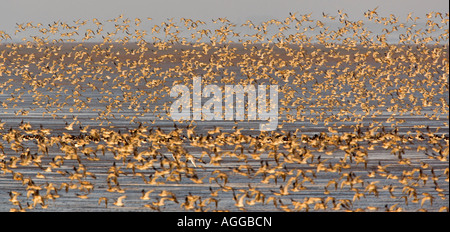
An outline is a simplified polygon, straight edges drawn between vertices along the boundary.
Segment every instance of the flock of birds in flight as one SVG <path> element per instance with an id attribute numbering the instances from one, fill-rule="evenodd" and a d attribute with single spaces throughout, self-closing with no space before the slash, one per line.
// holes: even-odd
<path id="1" fill-rule="evenodd" d="M 335 17 L 323 13 L 321 21 L 312 19 L 311 14 L 291 14 L 284 20 L 271 20 L 258 24 L 248 21 L 239 26 L 222 17 L 208 22 L 183 18 L 169 20 L 142 29 L 145 20 L 120 17 L 104 22 L 97 19 L 65 23 L 60 21 L 45 25 L 33 22 L 18 24 L 14 35 L 29 34 L 20 42 L 12 42 L 9 33 L 0 30 L 0 182 L 16 187 L 9 190 L 10 211 L 20 211 L 50 209 L 74 197 L 108 210 L 126 208 L 163 211 L 167 209 L 201 211 L 253 210 L 316 211 L 448 211 L 449 151 L 448 122 L 448 13 L 431 12 L 425 16 L 426 26 L 418 26 L 419 17 L 408 15 L 405 22 L 393 15 L 381 17 L 375 9 L 364 13 L 366 20 L 383 28 L 378 34 L 369 30 L 363 21 L 351 21 L 342 10 Z M 192 77 L 202 75 L 203 84 L 278 84 L 280 92 L 280 117 L 278 129 L 272 132 L 263 132 L 239 127 L 247 122 L 231 122 L 229 127 L 209 127 L 195 121 L 173 122 L 167 114 L 172 100 L 169 96 L 170 88 L 177 84 L 192 85 Z M 161 127 L 161 122 L 172 122 L 172 126 Z M 394 34 L 398 43 L 388 41 Z"/>

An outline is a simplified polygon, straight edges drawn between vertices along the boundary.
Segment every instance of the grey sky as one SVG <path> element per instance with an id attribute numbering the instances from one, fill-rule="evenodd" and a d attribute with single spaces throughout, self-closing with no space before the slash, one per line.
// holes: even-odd
<path id="1" fill-rule="evenodd" d="M 127 0 L 123 1 L 111 0 L 24 0 L 2 1 L 0 8 L 0 29 L 9 32 L 13 31 L 17 23 L 32 22 L 47 23 L 58 20 L 69 22 L 73 20 L 97 18 L 101 20 L 114 18 L 121 14 L 130 18 L 144 18 L 151 17 L 157 20 L 163 20 L 173 17 L 179 18 L 181 17 L 204 20 L 221 17 L 225 17 L 237 23 L 243 23 L 247 19 L 259 21 L 266 20 L 273 18 L 282 19 L 288 16 L 289 12 L 297 12 L 301 14 L 312 13 L 317 16 L 321 16 L 322 12 L 336 15 L 339 9 L 343 10 L 353 19 L 363 18 L 363 13 L 368 10 L 379 6 L 378 11 L 383 15 L 395 14 L 400 17 L 405 17 L 410 12 L 414 12 L 416 16 L 423 16 L 427 13 L 433 11 L 448 12 L 449 4 L 446 0 L 386 0 L 378 1 L 344 0 L 313 0 L 308 1 L 292 0 L 201 0 L 146 0 Z"/>

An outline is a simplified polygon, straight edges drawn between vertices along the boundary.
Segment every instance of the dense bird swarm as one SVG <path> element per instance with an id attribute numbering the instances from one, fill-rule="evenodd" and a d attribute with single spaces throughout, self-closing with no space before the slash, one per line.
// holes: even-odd
<path id="1" fill-rule="evenodd" d="M 249 21 L 239 26 L 222 17 L 206 22 L 182 18 L 156 23 L 151 19 L 131 19 L 121 16 L 111 20 L 79 20 L 71 22 L 54 22 L 47 25 L 33 22 L 18 24 L 13 36 L 0 30 L 0 210 L 21 211 L 101 211 L 105 210 L 154 211 L 448 211 L 449 175 L 448 155 L 449 151 L 448 122 L 449 108 L 448 85 L 448 27 L 449 15 L 436 12 L 417 17 L 410 13 L 406 19 L 382 15 L 375 10 L 364 12 L 365 20 L 353 21 L 343 12 L 314 19 L 309 15 L 291 14 L 284 20 L 271 20 L 257 24 Z M 257 122 L 247 120 L 187 121 L 172 121 L 168 112 L 174 98 L 169 96 L 171 88 L 180 83 L 192 88 L 193 76 L 202 76 L 203 85 L 279 85 L 279 122 L 277 130 L 264 132 L 258 131 Z M 22 42 L 12 42 L 11 38 L 21 38 Z"/>

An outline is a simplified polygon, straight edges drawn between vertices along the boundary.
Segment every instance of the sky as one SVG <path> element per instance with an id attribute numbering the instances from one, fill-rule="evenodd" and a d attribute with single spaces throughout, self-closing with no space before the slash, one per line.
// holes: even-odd
<path id="1" fill-rule="evenodd" d="M 13 33 L 17 23 L 31 22 L 36 23 L 49 23 L 60 20 L 66 22 L 70 22 L 77 19 L 88 20 L 95 18 L 102 20 L 113 19 L 121 14 L 131 19 L 138 18 L 145 19 L 150 16 L 155 20 L 165 20 L 172 17 L 179 18 L 183 17 L 192 19 L 209 20 L 224 17 L 236 23 L 243 23 L 248 19 L 255 22 L 268 20 L 273 18 L 278 19 L 284 19 L 289 16 L 289 12 L 301 14 L 313 13 L 313 16 L 321 16 L 322 12 L 337 15 L 337 10 L 342 10 L 349 15 L 350 19 L 363 19 L 363 13 L 378 6 L 379 14 L 388 16 L 392 14 L 405 19 L 407 14 L 411 12 L 420 17 L 431 11 L 449 12 L 449 4 L 447 0 L 388 0 L 374 1 L 352 0 L 271 0 L 162 0 L 38 0 L 14 0 L 0 3 L 0 31 Z"/>

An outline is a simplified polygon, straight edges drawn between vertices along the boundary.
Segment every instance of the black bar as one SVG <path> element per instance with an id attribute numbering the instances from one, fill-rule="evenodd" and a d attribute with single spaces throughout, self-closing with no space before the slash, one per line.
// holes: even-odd
<path id="1" fill-rule="evenodd" d="M 416 229 L 420 226 L 425 226 L 427 230 L 440 229 L 448 218 L 449 213 L 370 213 L 366 212 L 358 213 L 316 213 L 304 212 L 300 213 L 268 212 L 213 212 L 207 213 L 185 212 L 162 212 L 140 213 L 130 212 L 122 213 L 30 213 L 20 214 L 8 213 L 12 220 L 17 220 L 17 225 L 23 228 L 39 225 L 43 228 L 47 225 L 61 224 L 66 226 L 63 228 L 86 228 L 103 231 L 110 228 L 118 232 L 122 228 L 130 229 L 134 228 L 145 231 L 182 232 L 207 231 L 243 231 L 247 232 L 286 231 L 336 230 L 357 231 L 371 229 L 383 231 L 397 229 L 404 231 L 408 229 Z M 4 222 L 10 221 L 3 215 Z"/>

